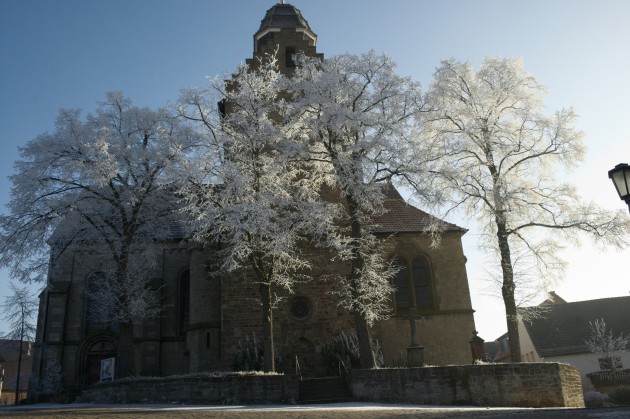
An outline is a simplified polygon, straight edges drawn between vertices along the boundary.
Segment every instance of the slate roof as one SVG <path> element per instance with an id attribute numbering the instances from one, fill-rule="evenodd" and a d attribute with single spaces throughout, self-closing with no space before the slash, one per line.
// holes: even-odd
<path id="1" fill-rule="evenodd" d="M 589 323 L 597 319 L 603 319 L 606 324 L 608 330 L 612 330 L 615 337 L 622 333 L 626 335 L 630 334 L 630 296 L 547 305 L 542 317 L 529 322 L 524 323 L 538 354 L 542 357 L 547 357 L 590 352 L 584 343 L 591 335 Z"/>
<path id="2" fill-rule="evenodd" d="M 311 31 L 307 21 L 302 15 L 301 11 L 292 5 L 279 3 L 268 9 L 265 16 L 261 21 L 261 25 L 259 29 L 259 32 L 267 28 L 304 28 Z"/>
<path id="3" fill-rule="evenodd" d="M 375 233 L 387 233 L 422 232 L 426 230 L 432 222 L 438 221 L 445 232 L 453 231 L 466 232 L 467 230 L 454 224 L 449 223 L 438 219 L 419 209 L 407 203 L 393 186 L 385 187 L 385 196 L 384 206 L 387 212 L 373 218 L 379 226 L 375 229 Z"/>

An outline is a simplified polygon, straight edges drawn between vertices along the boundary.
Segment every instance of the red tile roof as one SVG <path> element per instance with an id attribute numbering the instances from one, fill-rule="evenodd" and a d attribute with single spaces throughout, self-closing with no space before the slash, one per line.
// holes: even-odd
<path id="1" fill-rule="evenodd" d="M 374 216 L 374 219 L 379 226 L 373 232 L 381 233 L 425 232 L 432 222 L 438 222 L 443 231 L 453 231 L 466 232 L 467 230 L 454 224 L 449 223 L 439 219 L 407 203 L 393 186 L 384 187 L 386 197 L 384 202 L 384 206 L 386 210 L 385 214 Z"/>

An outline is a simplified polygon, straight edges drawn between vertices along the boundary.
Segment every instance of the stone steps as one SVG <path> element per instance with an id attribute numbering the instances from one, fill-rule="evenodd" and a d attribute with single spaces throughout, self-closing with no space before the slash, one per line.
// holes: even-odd
<path id="1" fill-rule="evenodd" d="M 328 377 L 324 378 L 319 378 L 305 379 L 300 381 L 299 396 L 299 402 L 305 404 L 314 404 L 333 403 L 353 401 L 354 399 L 343 377 Z"/>

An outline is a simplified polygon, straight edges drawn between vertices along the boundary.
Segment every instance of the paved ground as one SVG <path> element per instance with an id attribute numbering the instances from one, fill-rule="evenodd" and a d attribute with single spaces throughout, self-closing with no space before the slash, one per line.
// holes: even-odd
<path id="1" fill-rule="evenodd" d="M 601 418 L 630 418 L 630 406 L 613 408 L 583 409 L 541 409 L 495 408 L 395 405 L 376 403 L 339 403 L 324 405 L 278 405 L 244 406 L 185 406 L 163 405 L 102 405 L 84 404 L 62 405 L 37 405 L 0 408 L 0 417 L 15 418 L 101 418 L 146 419 L 155 417 L 180 419 L 187 418 L 252 418 L 259 419 L 264 418 L 349 419 L 404 418 L 513 418 L 517 419 L 548 418 L 596 419 Z"/>

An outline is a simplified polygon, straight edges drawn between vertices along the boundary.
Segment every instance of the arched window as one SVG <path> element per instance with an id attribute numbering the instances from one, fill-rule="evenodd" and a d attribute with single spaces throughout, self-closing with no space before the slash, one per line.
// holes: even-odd
<path id="1" fill-rule="evenodd" d="M 85 295 L 85 334 L 87 335 L 96 332 L 108 330 L 118 330 L 118 324 L 115 318 L 115 296 L 112 291 L 111 284 L 107 283 L 108 277 L 102 272 L 96 272 L 89 275 L 86 280 Z"/>
<path id="2" fill-rule="evenodd" d="M 397 256 L 392 263 L 398 270 L 393 282 L 396 289 L 394 297 L 394 302 L 396 311 L 407 311 L 411 309 L 418 311 L 434 310 L 434 303 L 430 270 L 427 262 L 423 257 L 417 256 L 410 260 Z"/>
<path id="3" fill-rule="evenodd" d="M 178 295 L 179 327 L 180 335 L 184 333 L 189 324 L 190 314 L 190 270 L 186 268 L 181 274 L 178 283 Z"/>
<path id="4" fill-rule="evenodd" d="M 429 272 L 426 262 L 421 257 L 415 257 L 412 262 L 412 278 L 414 290 L 415 302 L 415 308 L 431 308 L 433 305 L 431 296 Z"/>
<path id="5" fill-rule="evenodd" d="M 407 263 L 404 259 L 396 258 L 392 264 L 398 269 L 398 271 L 394 279 L 394 285 L 396 289 L 394 302 L 397 309 L 405 309 L 409 308 L 411 299 L 409 295 L 409 284 Z"/>

